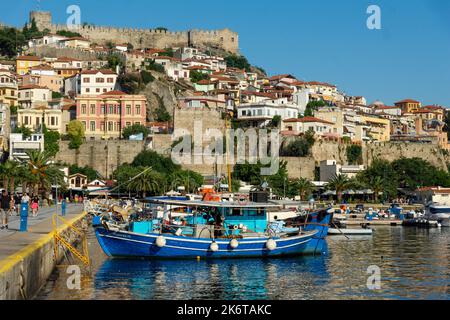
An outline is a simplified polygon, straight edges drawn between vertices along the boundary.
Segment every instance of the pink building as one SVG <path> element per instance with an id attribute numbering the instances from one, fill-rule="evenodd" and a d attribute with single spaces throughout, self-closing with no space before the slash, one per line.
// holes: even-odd
<path id="1" fill-rule="evenodd" d="M 146 125 L 146 113 L 147 101 L 145 95 L 129 95 L 119 91 L 111 91 L 100 95 L 80 95 L 76 98 L 77 112 L 77 119 L 84 124 L 87 139 L 93 140 L 100 139 L 117 139 L 121 137 L 124 128 L 136 124 Z"/>

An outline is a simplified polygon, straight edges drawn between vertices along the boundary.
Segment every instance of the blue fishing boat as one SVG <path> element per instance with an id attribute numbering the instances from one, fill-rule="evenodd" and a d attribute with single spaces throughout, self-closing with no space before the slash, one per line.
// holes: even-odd
<path id="1" fill-rule="evenodd" d="M 268 209 L 279 207 L 273 204 L 263 203 L 250 203 L 243 205 L 235 203 L 169 200 L 155 200 L 165 208 L 178 207 L 183 206 L 188 214 L 179 220 L 172 219 L 170 210 L 165 210 L 164 219 L 149 219 L 142 221 L 132 221 L 120 227 L 101 217 L 96 217 L 93 222 L 97 238 L 104 252 L 110 257 L 129 258 L 195 259 L 246 258 L 257 258 L 290 256 L 310 254 L 322 254 L 333 210 L 324 209 L 310 214 L 304 217 L 304 221 L 300 221 L 295 225 L 284 226 L 279 224 L 272 224 L 268 222 Z"/>

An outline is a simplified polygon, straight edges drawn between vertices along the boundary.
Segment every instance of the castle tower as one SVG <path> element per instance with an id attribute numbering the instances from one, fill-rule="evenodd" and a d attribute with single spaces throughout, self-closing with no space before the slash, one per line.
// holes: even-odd
<path id="1" fill-rule="evenodd" d="M 51 29 L 52 23 L 52 17 L 51 12 L 35 11 L 31 11 L 30 14 L 29 21 L 30 25 L 33 20 L 34 19 L 39 30 L 50 29 Z"/>

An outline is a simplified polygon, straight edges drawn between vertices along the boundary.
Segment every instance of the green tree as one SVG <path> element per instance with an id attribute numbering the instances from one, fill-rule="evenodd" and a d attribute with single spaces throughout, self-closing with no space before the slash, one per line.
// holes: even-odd
<path id="1" fill-rule="evenodd" d="M 362 146 L 358 145 L 351 145 L 347 147 L 346 153 L 349 164 L 360 164 L 362 161 Z"/>
<path id="2" fill-rule="evenodd" d="M 149 132 L 147 128 L 144 126 L 139 124 L 135 124 L 131 126 L 129 126 L 124 128 L 123 133 L 124 140 L 125 139 L 130 139 L 128 138 L 132 135 L 136 135 L 142 133 L 144 137 L 144 141 L 148 136 Z"/>
<path id="3" fill-rule="evenodd" d="M 59 92 L 53 91 L 52 94 L 52 99 L 59 99 L 63 97 L 63 95 Z"/>
<path id="4" fill-rule="evenodd" d="M 334 178 L 330 180 L 327 186 L 328 189 L 336 191 L 337 197 L 338 202 L 341 202 L 343 193 L 349 186 L 349 180 L 347 176 L 345 175 L 339 174 L 334 177 Z"/>
<path id="5" fill-rule="evenodd" d="M 61 171 L 59 166 L 54 163 L 53 157 L 48 151 L 41 152 L 34 150 L 32 151 L 28 151 L 26 155 L 30 158 L 26 162 L 27 166 L 31 173 L 36 176 L 37 187 L 35 187 L 35 191 L 41 190 L 43 198 L 47 198 L 48 191 L 52 189 L 51 188 L 52 184 L 56 183 L 64 186 L 64 173 Z"/>
<path id="6" fill-rule="evenodd" d="M 21 127 L 16 127 L 13 131 L 13 133 L 22 133 L 24 139 L 26 139 L 30 138 L 33 133 L 32 130 L 22 125 Z"/>
<path id="7" fill-rule="evenodd" d="M 269 126 L 275 128 L 279 128 L 279 127 L 281 123 L 282 119 L 280 115 L 275 115 L 277 116 L 274 116 L 270 122 Z"/>
<path id="8" fill-rule="evenodd" d="M 165 73 L 165 69 L 163 65 L 160 64 L 155 62 L 154 60 L 148 59 L 147 59 L 145 63 L 147 71 L 148 70 L 152 70 L 161 73 Z"/>
<path id="9" fill-rule="evenodd" d="M 44 131 L 43 129 L 44 137 L 44 149 L 49 152 L 50 155 L 55 156 L 59 151 L 59 142 L 61 137 L 59 133 L 60 132 L 48 130 L 44 125 Z"/>
<path id="10" fill-rule="evenodd" d="M 98 173 L 92 168 L 87 166 L 85 167 L 79 167 L 76 165 L 70 165 L 69 168 L 69 175 L 80 174 L 86 175 L 89 181 L 93 181 L 97 179 L 98 177 Z"/>
<path id="11" fill-rule="evenodd" d="M 160 155 L 154 151 L 150 150 L 146 150 L 137 155 L 133 161 L 131 165 L 138 167 L 151 167 L 155 171 L 162 174 L 169 174 L 176 171 L 181 170 L 181 166 L 178 165 L 173 162 L 172 159 Z"/>
<path id="12" fill-rule="evenodd" d="M 116 71 L 118 66 L 122 66 L 123 64 L 122 60 L 119 55 L 115 54 L 111 54 L 113 55 L 109 55 L 107 59 L 108 63 L 108 64 L 107 68 L 112 70 L 115 71 Z"/>
<path id="13" fill-rule="evenodd" d="M 151 73 L 143 70 L 140 74 L 141 76 L 141 78 L 144 84 L 147 85 L 149 83 L 154 81 L 155 79 Z"/>
<path id="14" fill-rule="evenodd" d="M 302 178 L 296 179 L 298 180 L 293 181 L 293 188 L 298 192 L 296 193 L 300 196 L 300 200 L 302 201 L 305 200 L 308 195 L 310 194 L 313 189 L 313 184 L 308 179 Z"/>
<path id="15" fill-rule="evenodd" d="M 160 53 L 159 56 L 163 56 L 174 57 L 174 52 L 172 48 L 166 48 L 164 52 Z"/>
<path id="16" fill-rule="evenodd" d="M 155 95 L 158 101 L 158 106 L 155 111 L 155 117 L 156 121 L 161 122 L 166 122 L 171 121 L 172 118 L 170 114 L 167 110 L 164 103 L 163 98 L 156 94 Z"/>
<path id="17" fill-rule="evenodd" d="M 21 52 L 23 47 L 27 45 L 27 40 L 22 32 L 14 28 L 0 28 L 0 55 L 2 55 L 11 58 L 17 56 Z"/>
<path id="18" fill-rule="evenodd" d="M 144 199 L 148 194 L 156 195 L 160 193 L 164 180 L 162 176 L 158 173 L 148 168 L 144 168 L 144 173 L 137 177 L 132 181 L 130 183 L 129 188 L 136 192 L 141 193 Z"/>
<path id="19" fill-rule="evenodd" d="M 320 101 L 311 101 L 307 104 L 304 116 L 306 117 L 310 117 L 314 116 L 315 111 L 316 111 L 321 107 L 326 106 L 326 103 L 322 100 L 318 100 Z"/>
<path id="20" fill-rule="evenodd" d="M 378 202 L 378 198 L 381 191 L 382 193 L 384 185 L 385 184 L 383 180 L 384 179 L 379 176 L 375 176 L 374 178 L 373 176 L 369 184 L 369 185 L 371 189 L 374 193 L 374 201 L 375 203 Z"/>
<path id="21" fill-rule="evenodd" d="M 206 73 L 204 73 L 196 70 L 192 70 L 190 73 L 190 79 L 192 83 L 197 83 L 203 80 L 207 80 L 211 77 Z"/>
<path id="22" fill-rule="evenodd" d="M 76 120 L 71 120 L 73 121 L 70 121 L 67 127 L 67 134 L 69 138 L 70 141 L 69 146 L 70 149 L 79 149 L 80 147 L 83 143 L 85 135 L 85 131 L 84 126 L 80 121 Z"/>
<path id="23" fill-rule="evenodd" d="M 70 38 L 77 37 L 83 37 L 79 33 L 67 30 L 59 30 L 61 31 L 57 31 L 56 34 L 58 34 L 58 35 Z"/>
<path id="24" fill-rule="evenodd" d="M 225 61 L 228 67 L 231 67 L 240 69 L 244 70 L 248 72 L 251 72 L 251 66 L 246 57 L 239 55 L 233 54 L 226 57 L 225 56 Z"/>

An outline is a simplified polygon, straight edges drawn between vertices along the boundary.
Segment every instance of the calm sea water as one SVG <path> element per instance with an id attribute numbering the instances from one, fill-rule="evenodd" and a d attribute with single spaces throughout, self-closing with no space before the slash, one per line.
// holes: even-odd
<path id="1" fill-rule="evenodd" d="M 93 261 L 92 276 L 86 276 L 82 278 L 81 290 L 67 290 L 67 276 L 65 267 L 60 267 L 37 298 L 42 299 L 139 299 L 221 299 L 232 300 L 249 299 L 439 299 L 450 299 L 450 228 L 426 230 L 413 228 L 391 227 L 376 228 L 373 237 L 329 237 L 327 251 L 324 256 L 263 260 L 256 259 L 242 260 L 197 261 L 162 261 L 116 260 L 107 258 L 101 251 L 93 233 L 88 236 L 91 257 Z M 381 290 L 371 290 L 367 288 L 368 266 L 377 265 L 381 271 Z"/>

